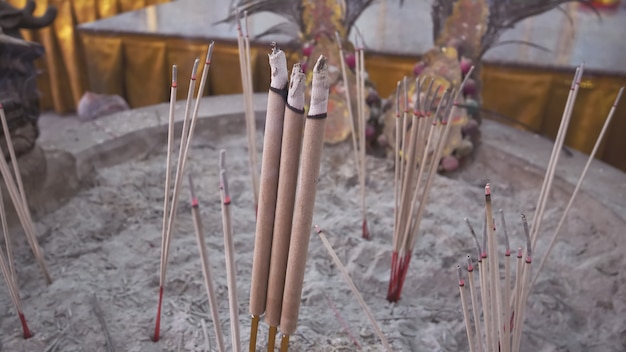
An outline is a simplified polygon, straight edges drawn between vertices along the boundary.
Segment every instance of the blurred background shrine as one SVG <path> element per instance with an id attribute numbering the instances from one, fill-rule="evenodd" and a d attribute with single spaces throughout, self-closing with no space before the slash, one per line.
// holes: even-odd
<path id="1" fill-rule="evenodd" d="M 165 102 L 169 99 L 169 72 L 172 64 L 179 64 L 179 72 L 188 72 L 194 58 L 203 56 L 208 40 L 216 41 L 212 68 L 204 95 L 241 94 L 241 85 L 235 27 L 233 23 L 220 22 L 227 17 L 232 5 L 231 0 L 43 0 L 36 2 L 35 15 L 44 15 L 48 5 L 56 6 L 57 14 L 53 24 L 41 29 L 21 29 L 24 39 L 42 44 L 46 54 L 35 62 L 41 71 L 38 81 L 41 110 L 69 116 L 75 113 L 78 103 L 86 92 L 119 95 L 133 108 Z M 566 142 L 567 146 L 588 154 L 619 88 L 626 85 L 626 3 L 613 0 L 598 0 L 586 3 L 568 2 L 556 8 L 523 20 L 502 35 L 498 44 L 491 47 L 483 57 L 480 73 L 481 91 L 481 108 L 484 118 L 492 119 L 550 137 L 555 137 L 576 65 L 585 62 L 586 68 Z M 433 25 L 430 0 L 405 0 L 401 7 L 396 0 L 374 2 L 361 13 L 355 23 L 366 44 L 366 68 L 381 97 L 388 97 L 396 87 L 396 82 L 412 70 L 423 54 L 433 47 Z M 281 34 L 252 40 L 254 91 L 265 92 L 269 83 L 269 69 L 266 59 L 270 41 L 276 41 L 296 61 L 302 47 L 294 38 Z M 597 158 L 626 172 L 626 103 L 622 102 Z M 259 34 L 283 20 L 278 14 L 266 12 L 250 18 L 251 35 Z M 27 0 L 5 0 L 19 10 L 27 6 Z M 183 99 L 186 91 L 185 80 L 180 80 L 179 99 Z"/>

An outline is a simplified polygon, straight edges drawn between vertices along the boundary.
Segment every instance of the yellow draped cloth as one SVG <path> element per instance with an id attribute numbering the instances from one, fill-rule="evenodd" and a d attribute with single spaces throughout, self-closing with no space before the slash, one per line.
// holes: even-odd
<path id="1" fill-rule="evenodd" d="M 52 109 L 60 113 L 66 113 L 74 110 L 80 98 L 88 87 L 86 66 L 82 44 L 76 30 L 76 25 L 116 15 L 123 12 L 135 10 L 151 5 L 167 2 L 170 0 L 38 0 L 35 15 L 42 15 L 48 5 L 56 6 L 58 13 L 57 17 L 51 26 L 40 30 L 22 31 L 25 39 L 37 42 L 43 45 L 46 53 L 44 58 L 38 61 L 38 67 L 42 73 L 38 80 L 38 86 L 41 93 L 40 103 L 43 110 Z M 12 5 L 21 9 L 25 6 L 27 0 L 7 0 Z"/>

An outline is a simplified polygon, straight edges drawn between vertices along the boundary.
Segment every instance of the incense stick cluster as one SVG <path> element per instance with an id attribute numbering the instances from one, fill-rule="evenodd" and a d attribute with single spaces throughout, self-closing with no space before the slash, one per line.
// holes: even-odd
<path id="1" fill-rule="evenodd" d="M 36 229 L 33 222 L 29 208 L 22 180 L 20 171 L 9 130 L 6 116 L 2 105 L 0 105 L 0 120 L 7 145 L 13 173 L 11 173 L 10 168 L 5 159 L 3 152 L 0 147 L 0 170 L 5 186 L 8 191 L 13 205 L 25 234 L 28 243 L 42 272 L 47 284 L 52 283 L 42 251 L 38 241 Z M 22 309 L 17 277 L 15 269 L 11 237 L 9 233 L 7 217 L 4 205 L 3 195 L 0 189 L 0 214 L 6 253 L 0 248 L 0 269 L 7 284 L 11 300 L 22 325 L 23 335 L 25 339 L 30 338 L 32 335 L 29 329 Z"/>
<path id="2" fill-rule="evenodd" d="M 294 65 L 289 80 L 285 54 L 274 46 L 269 58 L 272 73 L 268 99 L 260 182 L 258 215 L 257 220 L 249 307 L 252 320 L 250 339 L 250 351 L 255 351 L 260 316 L 265 313 L 265 320 L 269 326 L 268 350 L 273 351 L 279 326 L 282 333 L 281 351 L 287 351 L 289 336 L 296 331 L 310 234 L 327 117 L 329 86 L 328 68 L 325 57 L 321 56 L 314 67 L 309 109 L 305 120 L 305 103 L 306 77 L 299 64 Z"/>
<path id="3" fill-rule="evenodd" d="M 348 112 L 351 122 L 350 124 L 353 147 L 355 152 L 355 161 L 360 189 L 362 216 L 362 237 L 365 239 L 370 239 L 370 235 L 367 222 L 366 195 L 365 185 L 366 181 L 366 123 L 367 119 L 366 112 L 366 97 L 365 78 L 364 49 L 363 40 L 355 49 L 355 54 L 356 62 L 355 66 L 356 88 L 356 99 L 357 113 L 355 118 L 352 109 L 352 97 L 350 93 L 348 77 L 345 60 L 345 56 L 341 38 L 338 32 L 335 32 L 336 38 L 338 44 L 344 89 L 347 104 Z"/>
<path id="4" fill-rule="evenodd" d="M 387 298 L 391 303 L 399 300 L 424 211 L 441 156 L 452 124 L 450 120 L 455 114 L 455 103 L 466 81 L 463 81 L 459 90 L 442 90 L 441 86 L 434 87 L 434 80 L 427 77 L 418 77 L 414 85 L 413 104 L 413 112 L 410 111 L 410 88 L 406 76 L 396 89 L 396 110 L 395 185 L 394 228 L 392 262 Z M 472 69 L 465 77 L 470 77 Z"/>
<path id="5" fill-rule="evenodd" d="M 173 148 L 174 138 L 175 112 L 177 85 L 177 66 L 173 65 L 168 126 L 168 139 L 167 146 L 165 188 L 160 266 L 158 306 L 153 340 L 158 342 L 160 335 L 160 322 L 166 272 L 172 233 L 174 226 L 181 187 L 183 182 L 183 177 L 189 155 L 190 147 L 197 122 L 200 100 L 203 91 L 210 66 L 214 43 L 212 41 L 207 50 L 206 58 L 193 111 L 191 107 L 196 84 L 196 77 L 200 60 L 196 58 L 192 69 L 185 109 L 177 163 L 174 175 L 173 191 L 171 181 Z"/>
<path id="6" fill-rule="evenodd" d="M 521 246 L 517 252 L 515 279 L 512 283 L 511 260 L 511 253 L 504 215 L 500 209 L 501 226 L 505 241 L 504 251 L 499 250 L 491 202 L 491 188 L 489 184 L 485 187 L 485 209 L 483 233 L 483 241 L 481 245 L 469 221 L 465 219 L 470 231 L 475 240 L 477 249 L 477 267 L 479 272 L 480 304 L 475 286 L 473 259 L 468 255 L 466 268 L 473 324 L 468 303 L 466 282 L 462 273 L 462 265 L 457 265 L 462 307 L 470 351 L 495 351 L 499 349 L 504 352 L 519 352 L 527 301 L 530 293 L 554 245 L 566 218 L 612 119 L 617 105 L 623 92 L 623 86 L 619 91 L 574 189 L 553 234 L 532 280 L 531 275 L 532 265 L 544 212 L 546 208 L 560 153 L 562 149 L 584 69 L 582 65 L 576 70 L 555 142 L 540 191 L 532 225 L 529 230 L 526 218 L 522 213 L 522 223 L 526 239 L 525 252 Z M 504 263 L 504 284 L 501 279 L 499 259 L 502 254 Z M 483 318 L 481 325 L 480 314 L 481 309 Z"/>

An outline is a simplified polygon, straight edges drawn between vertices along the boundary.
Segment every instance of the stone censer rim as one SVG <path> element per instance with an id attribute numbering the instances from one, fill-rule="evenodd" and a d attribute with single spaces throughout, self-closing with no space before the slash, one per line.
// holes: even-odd
<path id="1" fill-rule="evenodd" d="M 44 149 L 52 147 L 70 152 L 76 157 L 79 176 L 87 174 L 91 171 L 127 162 L 157 147 L 166 144 L 168 103 L 154 105 L 122 112 L 103 117 L 91 123 L 78 123 L 62 138 L 55 136 L 54 141 L 48 140 L 41 141 Z M 552 142 L 535 134 L 513 128 L 493 121 L 485 120 L 481 127 L 483 136 L 480 148 L 489 148 L 505 154 L 512 160 L 528 167 L 542 177 L 552 149 Z M 598 160 L 594 160 L 583 184 L 581 190 L 602 204 L 626 222 L 626 173 Z M 203 97 L 200 105 L 199 120 L 196 133 L 219 137 L 219 132 L 237 133 L 236 124 L 241 125 L 241 131 L 244 131 L 244 114 L 242 94 Z M 573 155 L 561 157 L 556 174 L 558 182 L 564 182 L 566 187 L 575 187 L 583 167 L 587 160 L 587 155 L 572 150 Z M 256 93 L 254 97 L 254 110 L 259 128 L 263 128 L 264 117 L 267 101 L 267 93 Z M 176 107 L 176 128 L 181 129 L 184 112 L 184 101 L 178 101 Z"/>

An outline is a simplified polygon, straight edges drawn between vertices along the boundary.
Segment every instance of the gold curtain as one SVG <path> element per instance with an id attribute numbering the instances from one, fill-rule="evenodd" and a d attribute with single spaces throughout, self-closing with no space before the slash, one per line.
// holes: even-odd
<path id="1" fill-rule="evenodd" d="M 37 31 L 22 31 L 25 39 L 38 42 L 44 46 L 46 54 L 37 64 L 42 73 L 38 80 L 38 86 L 41 93 L 41 106 L 43 110 L 52 109 L 59 113 L 74 111 L 80 98 L 88 87 L 87 72 L 82 46 L 75 27 L 79 24 L 115 15 L 124 12 L 139 9 L 151 5 L 167 2 L 170 0 L 38 0 L 35 15 L 42 15 L 48 5 L 56 6 L 58 13 L 57 17 L 51 26 Z M 27 0 L 8 0 L 9 3 L 18 8 L 23 8 Z"/>

